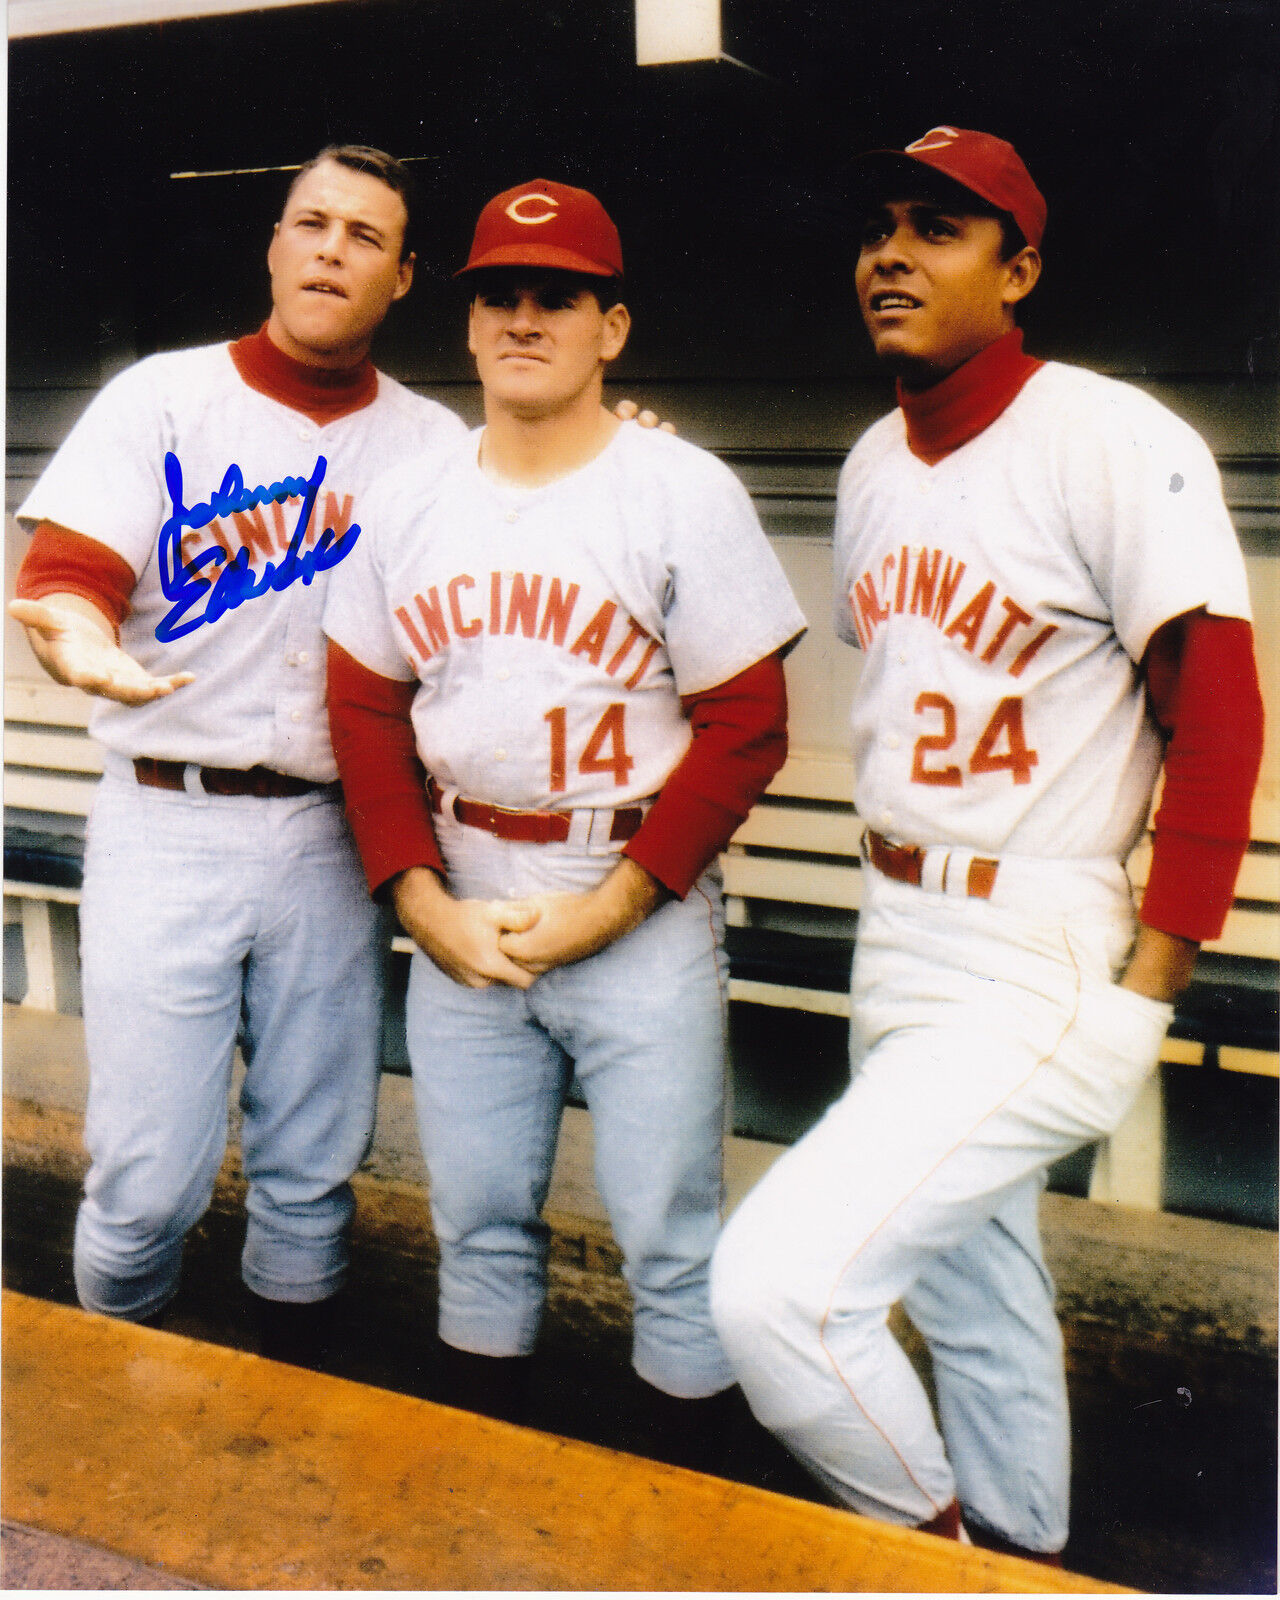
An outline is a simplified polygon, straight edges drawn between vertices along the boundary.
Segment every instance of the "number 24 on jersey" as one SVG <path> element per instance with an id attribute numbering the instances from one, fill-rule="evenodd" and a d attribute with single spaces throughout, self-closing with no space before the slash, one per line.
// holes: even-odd
<path id="1" fill-rule="evenodd" d="M 1023 721 L 1023 702 L 1021 697 L 1006 697 L 1000 701 L 968 759 L 969 774 L 1008 772 L 1016 785 L 1030 783 L 1032 769 L 1038 762 L 1037 752 L 1027 747 Z M 941 720 L 939 731 L 921 734 L 915 744 L 911 778 L 912 782 L 935 787 L 960 787 L 964 783 L 960 765 L 942 762 L 943 753 L 951 751 L 957 739 L 956 707 L 947 697 L 939 693 L 922 692 L 914 703 L 917 716 Z"/>

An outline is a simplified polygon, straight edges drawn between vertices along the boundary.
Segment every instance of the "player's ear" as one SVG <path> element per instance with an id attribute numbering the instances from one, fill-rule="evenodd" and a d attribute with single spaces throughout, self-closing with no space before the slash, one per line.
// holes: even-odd
<path id="1" fill-rule="evenodd" d="M 604 361 L 609 362 L 616 358 L 621 352 L 627 340 L 631 323 L 629 312 L 623 303 L 618 302 L 604 313 L 604 325 L 601 355 Z"/>
<path id="2" fill-rule="evenodd" d="M 1041 259 L 1034 247 L 1026 246 L 1005 263 L 1006 284 L 1002 296 L 1003 303 L 1010 308 L 1026 297 L 1034 289 L 1041 272 Z"/>
<path id="3" fill-rule="evenodd" d="M 399 263 L 398 270 L 397 283 L 392 296 L 393 302 L 401 299 L 409 292 L 413 279 L 416 256 L 411 252 Z"/>
<path id="4" fill-rule="evenodd" d="M 475 328 L 478 299 L 473 295 L 470 304 L 468 314 L 468 349 L 473 356 L 477 354 L 477 341 Z"/>

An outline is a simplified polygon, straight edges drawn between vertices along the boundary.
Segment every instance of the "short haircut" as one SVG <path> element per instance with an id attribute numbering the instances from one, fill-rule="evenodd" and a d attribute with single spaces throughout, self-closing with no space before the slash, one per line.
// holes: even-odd
<path id="1" fill-rule="evenodd" d="M 460 277 L 469 300 L 502 291 L 514 282 L 545 281 L 552 283 L 569 293 L 590 292 L 604 313 L 624 300 L 624 279 L 619 275 L 608 276 L 573 272 L 568 270 L 530 265 L 481 268 Z"/>
<path id="2" fill-rule="evenodd" d="M 406 221 L 400 259 L 405 261 L 411 252 L 413 242 L 416 189 L 412 176 L 403 164 L 383 150 L 356 144 L 333 144 L 325 147 L 303 165 L 294 176 L 285 199 L 285 206 L 304 177 L 323 162 L 330 161 L 376 178 L 399 195 L 405 207 Z"/>

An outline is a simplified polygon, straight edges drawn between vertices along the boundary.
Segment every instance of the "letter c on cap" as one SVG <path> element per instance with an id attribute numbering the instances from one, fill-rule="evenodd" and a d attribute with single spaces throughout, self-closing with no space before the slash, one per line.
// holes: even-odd
<path id="1" fill-rule="evenodd" d="M 959 137 L 959 131 L 946 125 L 930 129 L 924 136 L 905 147 L 904 153 L 917 153 L 945 149 Z"/>
<path id="2" fill-rule="evenodd" d="M 537 225 L 552 220 L 558 208 L 558 202 L 553 197 L 535 192 L 531 192 L 518 197 L 505 208 L 505 213 L 512 221 L 525 225 Z M 528 214 L 519 208 L 526 207 L 529 202 L 541 202 L 547 209 L 535 214 Z"/>

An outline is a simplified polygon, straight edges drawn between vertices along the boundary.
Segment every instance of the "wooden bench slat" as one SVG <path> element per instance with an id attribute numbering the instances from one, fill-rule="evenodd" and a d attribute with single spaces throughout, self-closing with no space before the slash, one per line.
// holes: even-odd
<path id="1" fill-rule="evenodd" d="M 732 852 L 722 857 L 726 894 L 849 910 L 857 910 L 861 900 L 861 872 L 856 866 L 830 863 L 800 862 L 780 857 L 749 856 Z"/>
<path id="2" fill-rule="evenodd" d="M 85 734 L 49 728 L 7 727 L 5 734 L 5 768 L 39 768 L 72 773 L 102 774 L 103 768 L 102 748 Z"/>
<path id="3" fill-rule="evenodd" d="M 5 879 L 3 885 L 3 893 L 6 898 L 22 900 L 42 900 L 64 904 L 78 905 L 81 897 L 81 889 L 55 885 L 23 883 Z"/>
<path id="4" fill-rule="evenodd" d="M 775 1008 L 798 1010 L 848 1019 L 850 1015 L 850 998 L 847 991 L 836 992 L 757 980 L 730 977 L 729 1000 L 750 1004 L 760 1004 Z"/>
<path id="5" fill-rule="evenodd" d="M 1276 910 L 1257 910 L 1236 905 L 1228 914 L 1221 938 L 1204 942 L 1203 948 L 1212 951 L 1271 960 L 1280 959 L 1280 913 Z"/>
<path id="6" fill-rule="evenodd" d="M 51 772 L 17 768 L 6 769 L 5 788 L 5 803 L 8 808 L 50 812 L 62 815 L 83 817 L 88 815 L 96 788 L 96 779 L 88 776 L 80 779 Z"/>
<path id="7" fill-rule="evenodd" d="M 853 762 L 847 758 L 842 759 L 826 753 L 800 750 L 792 752 L 769 786 L 767 792 L 773 795 L 798 797 L 847 804 L 852 802 L 854 783 Z"/>
<path id="8" fill-rule="evenodd" d="M 34 680 L 8 676 L 5 681 L 5 720 L 74 728 L 86 728 L 93 705 L 92 698 L 79 690 L 44 679 Z"/>
<path id="9" fill-rule="evenodd" d="M 1280 844 L 1280 797 L 1276 793 L 1276 779 L 1268 779 L 1264 768 L 1264 775 L 1254 799 L 1251 816 L 1251 834 L 1253 839 L 1271 844 Z"/>
<path id="10" fill-rule="evenodd" d="M 1218 1065 L 1222 1070 L 1280 1077 L 1280 1051 L 1225 1045 L 1218 1048 Z"/>
<path id="11" fill-rule="evenodd" d="M 1204 1063 L 1205 1047 L 1200 1041 L 1175 1038 L 1166 1036 L 1161 1048 L 1160 1061 L 1171 1064 L 1199 1066 Z"/>
<path id="12" fill-rule="evenodd" d="M 810 808 L 795 808 L 759 803 L 733 837 L 732 843 L 737 844 L 850 858 L 858 855 L 862 823 L 854 814 L 833 812 Z"/>

